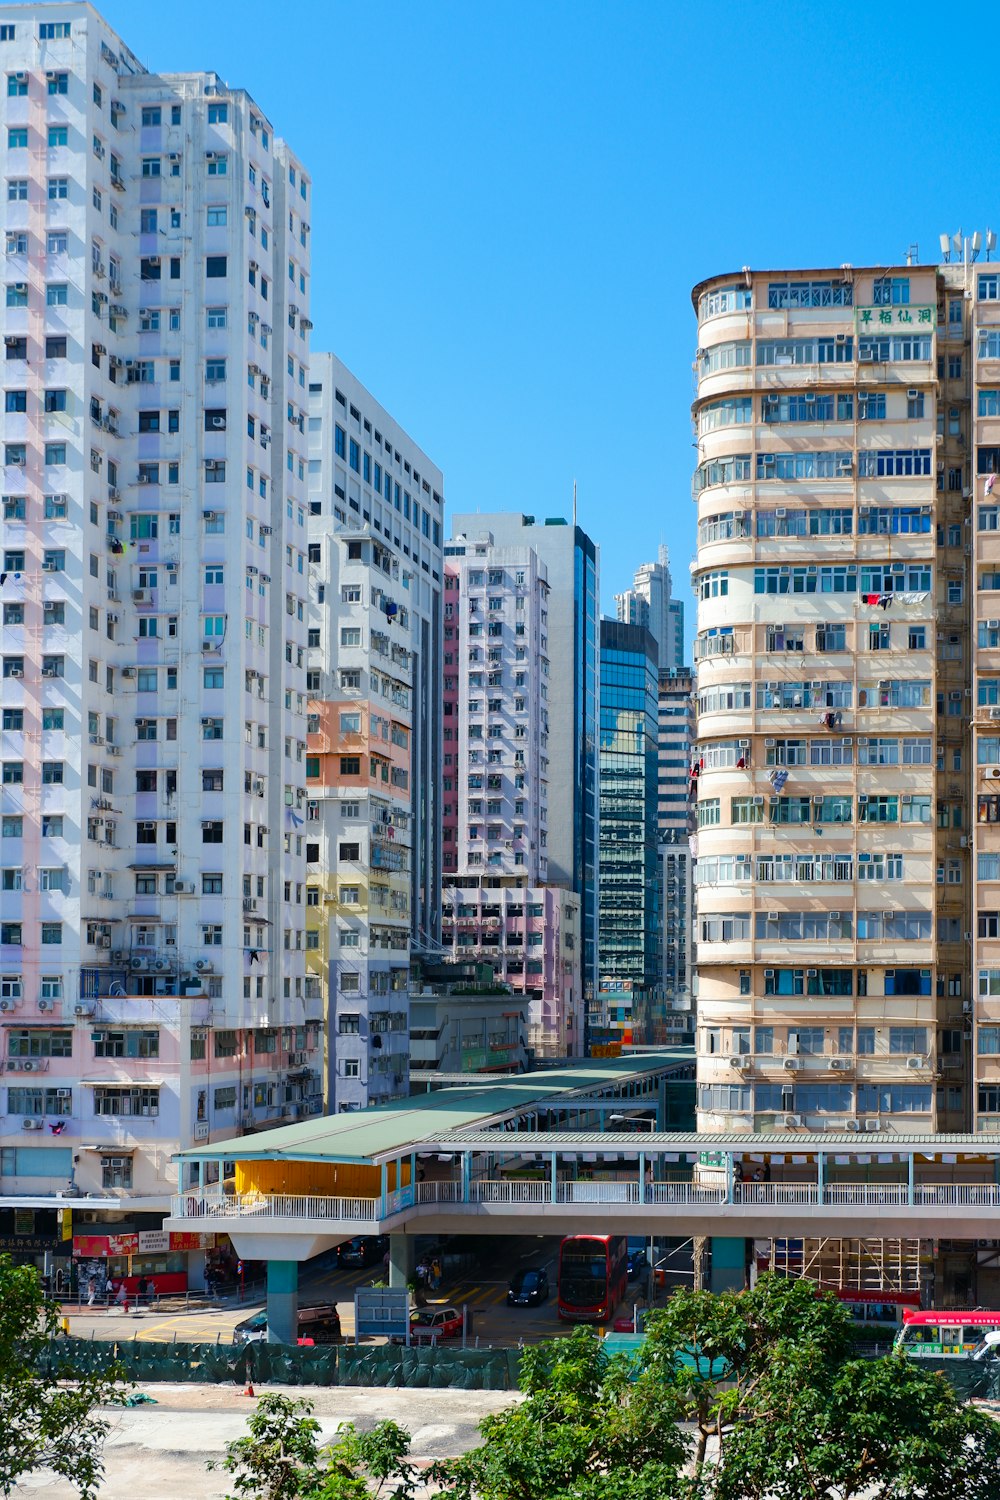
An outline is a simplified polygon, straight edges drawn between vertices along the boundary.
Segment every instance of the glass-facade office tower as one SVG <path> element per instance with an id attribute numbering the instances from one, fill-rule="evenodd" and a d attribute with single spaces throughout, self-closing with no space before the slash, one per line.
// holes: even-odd
<path id="1" fill-rule="evenodd" d="M 1000 586 L 993 491 L 1000 463 L 1000 274 L 995 266 L 916 266 L 741 274 L 709 279 L 694 290 L 698 322 L 695 499 L 698 513 L 697 731 L 692 789 L 697 799 L 698 1116 L 702 1128 L 849 1127 L 865 1131 L 993 1128 L 1000 1117 L 1000 799 L 989 788 L 1000 771 Z"/>
<path id="2" fill-rule="evenodd" d="M 466 513 L 453 516 L 453 534 L 474 536 L 487 526 L 497 547 L 531 547 L 547 571 L 549 591 L 548 622 L 549 694 L 548 883 L 576 891 L 581 901 L 582 975 L 585 1002 L 589 1008 L 597 989 L 597 830 L 599 637 L 598 632 L 599 550 L 583 530 L 558 519 L 542 521 L 519 513 Z"/>
<path id="3" fill-rule="evenodd" d="M 657 641 L 645 627 L 604 619 L 600 623 L 600 789 L 599 812 L 599 997 L 602 1017 L 615 1032 L 629 1033 L 633 996 L 657 989 L 661 978 L 661 892 L 657 830 Z"/>

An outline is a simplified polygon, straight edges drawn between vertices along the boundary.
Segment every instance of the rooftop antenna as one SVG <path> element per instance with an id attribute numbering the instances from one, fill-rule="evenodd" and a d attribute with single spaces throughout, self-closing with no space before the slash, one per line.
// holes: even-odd
<path id="1" fill-rule="evenodd" d="M 574 478 L 573 487 L 573 525 L 575 529 L 577 525 L 577 483 Z"/>

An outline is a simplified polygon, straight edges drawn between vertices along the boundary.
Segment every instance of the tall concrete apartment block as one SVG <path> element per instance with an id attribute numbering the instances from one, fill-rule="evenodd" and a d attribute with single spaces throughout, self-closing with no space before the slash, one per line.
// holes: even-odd
<path id="1" fill-rule="evenodd" d="M 452 519 L 453 535 L 476 537 L 487 528 L 497 548 L 530 546 L 546 569 L 549 592 L 548 627 L 549 690 L 548 883 L 577 892 L 581 901 L 582 979 L 586 1007 L 595 1002 L 597 986 L 598 743 L 599 679 L 599 549 L 582 529 L 559 519 L 537 520 L 532 516 L 506 512 L 488 514 L 456 514 Z"/>
<path id="2" fill-rule="evenodd" d="M 440 788 L 443 477 L 440 471 L 335 355 L 313 356 L 309 400 L 309 559 L 310 565 L 308 823 L 308 930 L 310 985 L 326 999 L 328 1023 L 328 1099 L 331 1108 L 345 1111 L 409 1094 L 409 962 L 411 948 L 438 953 L 441 865 Z"/>
<path id="3" fill-rule="evenodd" d="M 444 672 L 444 941 L 456 958 L 488 955 L 499 977 L 528 1000 L 528 1042 L 537 1056 L 578 1056 L 583 1050 L 580 897 L 564 886 L 550 885 L 550 796 L 553 734 L 550 647 L 553 607 L 547 567 L 529 541 L 498 545 L 483 521 L 477 529 L 457 534 L 446 546 Z"/>
<path id="4" fill-rule="evenodd" d="M 122 1200 L 131 1210 L 166 1208 L 178 1174 L 170 1159 L 176 1148 L 261 1128 L 320 1106 L 320 1009 L 305 998 L 306 504 L 310 180 L 254 99 L 210 73 L 149 74 L 89 5 L 0 6 L 4 164 L 2 613 L 0 1007 L 3 1011 L 0 1190 L 49 1202 L 64 1188 Z"/>
<path id="5" fill-rule="evenodd" d="M 696 744 L 699 1121 L 702 1127 L 843 1126 L 865 1131 L 996 1127 L 1000 1114 L 1000 800 L 990 789 L 1000 775 L 1000 573 L 994 484 L 1000 465 L 1000 270 L 996 266 L 911 267 L 746 273 L 711 279 L 694 289 L 698 322 L 695 495 L 699 534 L 694 583 L 698 599 Z"/>
<path id="6" fill-rule="evenodd" d="M 669 549 L 661 544 L 656 563 L 644 563 L 636 570 L 631 588 L 615 596 L 617 617 L 620 622 L 640 625 L 649 629 L 657 643 L 658 651 L 657 667 L 660 672 L 682 670 L 685 658 L 684 641 L 684 602 L 673 597 L 672 579 L 669 566 Z"/>

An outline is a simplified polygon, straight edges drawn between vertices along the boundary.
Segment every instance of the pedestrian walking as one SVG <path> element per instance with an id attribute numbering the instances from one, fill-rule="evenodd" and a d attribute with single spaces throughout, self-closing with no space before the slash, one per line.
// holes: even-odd
<path id="1" fill-rule="evenodd" d="M 127 1313 L 128 1307 L 128 1294 L 124 1279 L 120 1284 L 115 1300 L 116 1304 L 123 1313 Z"/>
<path id="2" fill-rule="evenodd" d="M 88 1306 L 93 1306 L 95 1302 L 97 1291 L 97 1285 L 96 1278 L 90 1277 L 87 1283 L 87 1298 Z"/>
<path id="3" fill-rule="evenodd" d="M 434 1256 L 431 1262 L 430 1269 L 430 1281 L 432 1290 L 436 1291 L 440 1288 L 442 1277 L 442 1268 L 440 1260 L 438 1256 Z"/>
<path id="4" fill-rule="evenodd" d="M 140 1306 L 142 1301 L 146 1299 L 148 1287 L 147 1280 L 144 1275 L 139 1278 L 137 1287 L 138 1299 Z"/>

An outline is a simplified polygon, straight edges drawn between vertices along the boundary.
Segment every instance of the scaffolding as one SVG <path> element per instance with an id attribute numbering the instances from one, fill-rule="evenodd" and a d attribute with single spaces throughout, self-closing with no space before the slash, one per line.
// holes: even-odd
<path id="1" fill-rule="evenodd" d="M 918 1293 L 921 1285 L 920 1239 L 867 1238 L 863 1239 L 833 1238 L 813 1239 L 772 1239 L 769 1243 L 769 1268 L 780 1275 L 809 1278 L 828 1288 L 869 1293 Z"/>

